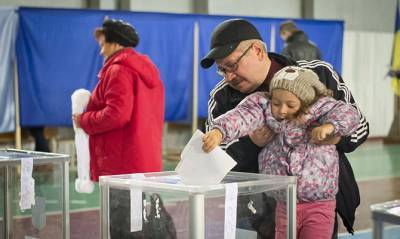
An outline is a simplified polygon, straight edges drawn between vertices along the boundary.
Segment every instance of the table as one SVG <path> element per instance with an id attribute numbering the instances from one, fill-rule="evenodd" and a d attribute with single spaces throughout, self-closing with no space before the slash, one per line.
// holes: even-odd
<path id="1" fill-rule="evenodd" d="M 393 200 L 395 201 L 390 201 L 382 203 L 374 204 L 370 206 L 372 214 L 373 224 L 373 238 L 376 239 L 382 239 L 383 237 L 383 224 L 385 223 L 398 224 L 400 225 L 400 200 Z"/>

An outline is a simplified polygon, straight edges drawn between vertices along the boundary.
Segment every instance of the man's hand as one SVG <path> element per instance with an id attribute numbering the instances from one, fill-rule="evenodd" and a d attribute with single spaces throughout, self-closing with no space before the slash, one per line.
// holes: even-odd
<path id="1" fill-rule="evenodd" d="M 324 140 L 318 142 L 314 142 L 314 144 L 321 145 L 336 145 L 341 139 L 341 137 L 339 136 L 331 136 L 329 137 Z"/>
<path id="2" fill-rule="evenodd" d="M 73 114 L 72 116 L 72 120 L 75 126 L 75 128 L 80 128 L 80 120 L 81 114 Z"/>
<path id="3" fill-rule="evenodd" d="M 301 113 L 294 119 L 295 123 L 299 126 L 302 126 L 306 124 L 308 116 L 309 116 L 308 113 Z"/>
<path id="4" fill-rule="evenodd" d="M 263 147 L 272 140 L 275 135 L 274 134 L 267 126 L 264 126 L 256 130 L 249 134 L 251 141 L 259 147 Z"/>
<path id="5" fill-rule="evenodd" d="M 213 129 L 207 133 L 202 137 L 203 143 L 203 149 L 206 153 L 210 152 L 217 146 L 222 142 L 222 138 L 223 136 L 220 130 L 218 129 Z"/>
<path id="6" fill-rule="evenodd" d="M 314 128 L 311 133 L 311 143 L 320 144 L 328 144 L 327 142 L 329 141 L 330 143 L 331 139 L 332 138 L 339 138 L 340 141 L 340 137 L 333 137 L 332 134 L 333 134 L 335 129 L 333 125 L 329 123 L 319 126 Z"/>

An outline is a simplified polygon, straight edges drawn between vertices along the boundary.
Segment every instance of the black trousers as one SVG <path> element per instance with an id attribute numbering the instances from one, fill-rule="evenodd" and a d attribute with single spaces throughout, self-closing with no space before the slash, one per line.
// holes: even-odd
<path id="1" fill-rule="evenodd" d="M 29 127 L 28 129 L 32 137 L 34 138 L 35 142 L 35 151 L 46 152 L 50 152 L 49 145 L 48 141 L 45 139 L 44 134 L 44 127 Z"/>

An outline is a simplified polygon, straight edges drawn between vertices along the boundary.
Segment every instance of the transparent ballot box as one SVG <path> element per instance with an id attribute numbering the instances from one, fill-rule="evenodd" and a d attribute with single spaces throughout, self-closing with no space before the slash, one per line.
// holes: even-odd
<path id="1" fill-rule="evenodd" d="M 0 192 L 1 196 L 0 201 L 0 238 L 5 239 L 36 238 L 46 239 L 63 238 L 69 238 L 69 219 L 68 196 L 69 184 L 68 180 L 69 172 L 69 155 L 28 151 L 7 149 L 5 150 L 0 150 Z M 28 204 L 30 207 L 21 206 Z M 26 193 L 28 189 L 30 193 Z"/>
<path id="2" fill-rule="evenodd" d="M 187 238 L 194 239 L 213 238 L 217 239 L 224 238 L 275 238 L 274 234 L 279 232 L 279 238 L 295 238 L 296 212 L 296 178 L 289 176 L 278 176 L 233 172 L 228 173 L 221 183 L 215 185 L 197 186 L 183 184 L 176 172 L 171 171 L 167 172 L 105 176 L 100 177 L 101 209 L 101 239 L 116 238 Z"/>

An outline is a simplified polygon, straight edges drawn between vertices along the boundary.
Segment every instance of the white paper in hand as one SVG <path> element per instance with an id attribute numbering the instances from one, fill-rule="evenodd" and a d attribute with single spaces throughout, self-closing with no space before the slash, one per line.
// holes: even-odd
<path id="1" fill-rule="evenodd" d="M 225 176 L 237 163 L 224 151 L 219 146 L 209 153 L 205 153 L 202 149 L 203 142 L 202 141 L 202 136 L 204 135 L 201 131 L 197 130 L 183 150 L 181 154 L 181 160 L 175 170 L 181 178 L 183 183 L 189 185 L 207 185 L 218 184 Z"/>

